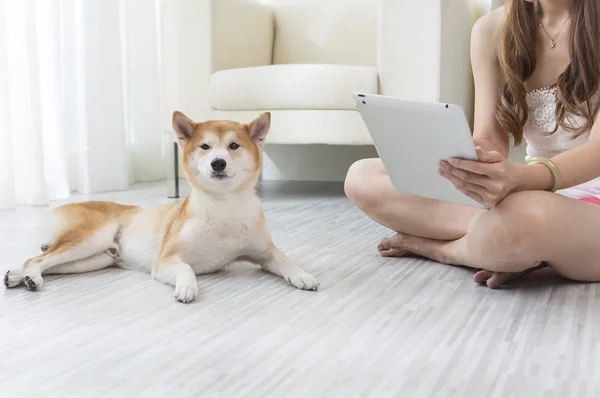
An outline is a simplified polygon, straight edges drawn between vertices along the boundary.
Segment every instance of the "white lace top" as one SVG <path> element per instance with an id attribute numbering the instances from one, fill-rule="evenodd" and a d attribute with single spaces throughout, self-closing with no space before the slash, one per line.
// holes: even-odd
<path id="1" fill-rule="evenodd" d="M 539 89 L 529 92 L 526 99 L 529 109 L 529 117 L 524 129 L 524 136 L 527 146 L 527 157 L 537 156 L 552 157 L 586 142 L 589 136 L 589 131 L 575 138 L 573 133 L 560 127 L 554 132 L 557 123 L 555 118 L 556 98 L 556 86 Z M 589 182 L 570 188 L 558 191 L 558 193 L 574 198 L 591 197 L 600 198 L 600 177 Z M 575 117 L 567 118 L 569 124 L 574 126 L 583 122 Z"/>

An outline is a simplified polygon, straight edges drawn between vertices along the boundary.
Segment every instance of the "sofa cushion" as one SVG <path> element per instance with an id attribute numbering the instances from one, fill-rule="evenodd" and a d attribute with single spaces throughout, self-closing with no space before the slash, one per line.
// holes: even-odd
<path id="1" fill-rule="evenodd" d="M 352 146 L 373 145 L 371 137 L 359 112 L 355 110 L 272 110 L 270 131 L 266 139 L 266 144 L 329 145 L 348 145 Z M 234 111 L 218 110 L 213 112 L 212 117 L 219 120 L 233 120 L 242 123 L 247 123 L 257 117 L 262 111 L 258 110 Z"/>
<path id="2" fill-rule="evenodd" d="M 377 66 L 377 33 L 380 2 L 371 0 L 303 0 L 299 1 L 281 0 L 269 1 L 275 12 L 276 34 L 274 38 L 273 57 L 273 64 L 320 63 Z"/>
<path id="3" fill-rule="evenodd" d="M 224 70 L 214 73 L 211 78 L 209 95 L 211 104 L 216 110 L 264 110 L 287 109 L 322 109 L 355 110 L 356 106 L 352 97 L 353 92 L 378 93 L 378 77 L 376 67 L 316 64 L 287 64 Z"/>

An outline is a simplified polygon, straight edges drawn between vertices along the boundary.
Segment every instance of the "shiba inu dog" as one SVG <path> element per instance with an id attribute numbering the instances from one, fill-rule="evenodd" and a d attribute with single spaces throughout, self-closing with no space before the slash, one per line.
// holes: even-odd
<path id="1" fill-rule="evenodd" d="M 21 268 L 8 271 L 3 278 L 6 287 L 16 287 L 23 282 L 28 290 L 38 290 L 43 284 L 42 274 L 58 274 L 81 273 L 113 266 L 150 272 L 155 279 L 175 287 L 174 297 L 185 304 L 194 301 L 198 293 L 197 275 L 215 272 L 238 260 L 250 261 L 260 265 L 264 270 L 280 276 L 298 289 L 317 290 L 319 285 L 315 278 L 300 268 L 273 244 L 255 187 L 260 173 L 262 148 L 270 127 L 270 113 L 264 113 L 248 124 L 229 121 L 209 121 L 197 123 L 180 112 L 173 112 L 173 126 L 175 135 L 183 154 L 182 165 L 185 177 L 191 188 L 191 194 L 181 201 L 147 208 L 95 201 L 64 205 L 51 210 L 42 222 L 41 254 L 26 261 Z"/>

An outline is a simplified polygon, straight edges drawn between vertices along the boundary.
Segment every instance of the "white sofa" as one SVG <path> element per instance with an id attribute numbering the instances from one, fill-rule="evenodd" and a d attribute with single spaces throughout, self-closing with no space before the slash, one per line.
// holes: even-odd
<path id="1" fill-rule="evenodd" d="M 161 0 L 161 67 L 164 131 L 169 133 L 172 111 L 180 110 L 197 120 L 230 119 L 246 122 L 265 110 L 272 112 L 272 128 L 266 144 L 306 144 L 369 145 L 371 141 L 352 99 L 352 92 L 376 93 L 418 100 L 456 103 L 462 105 L 468 117 L 472 119 L 472 79 L 469 56 L 470 30 L 479 14 L 474 0 L 264 0 Z"/>

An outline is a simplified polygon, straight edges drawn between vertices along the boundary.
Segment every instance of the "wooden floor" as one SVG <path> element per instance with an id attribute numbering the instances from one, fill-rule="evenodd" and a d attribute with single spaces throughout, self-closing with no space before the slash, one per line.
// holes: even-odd
<path id="1" fill-rule="evenodd" d="M 0 288 L 0 397 L 12 397 L 506 397 L 599 397 L 600 391 L 600 291 L 596 284 L 574 284 L 543 271 L 512 287 L 495 291 L 471 283 L 472 271 L 413 259 L 382 259 L 374 247 L 389 232 L 365 218 L 344 198 L 340 185 L 295 184 L 291 186 L 267 185 L 260 190 L 275 242 L 321 281 L 321 291 L 308 293 L 294 289 L 281 279 L 242 264 L 227 272 L 198 278 L 200 298 L 188 306 L 174 301 L 171 288 L 151 279 L 149 275 L 116 269 L 76 276 L 47 277 L 39 292 Z M 28 239 L 45 208 L 21 208 L 0 213 L 0 272 L 21 262 L 30 252 Z M 118 193 L 95 195 L 95 199 L 150 205 L 167 201 L 163 185 L 149 185 Z"/>

